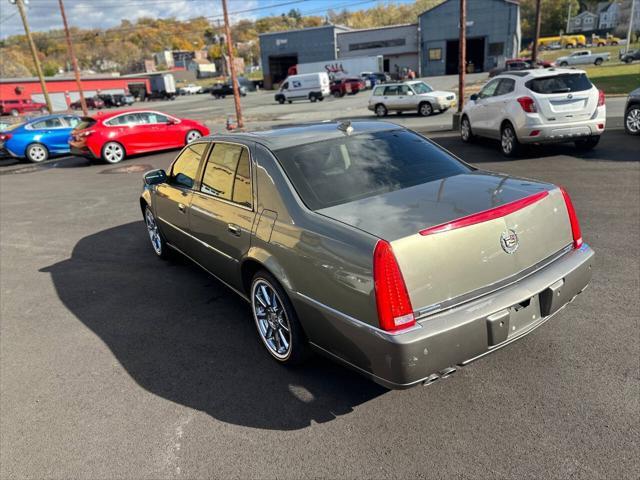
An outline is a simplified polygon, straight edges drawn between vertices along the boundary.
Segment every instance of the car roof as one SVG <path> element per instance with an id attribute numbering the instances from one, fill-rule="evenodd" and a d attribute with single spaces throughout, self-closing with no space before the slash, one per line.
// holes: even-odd
<path id="1" fill-rule="evenodd" d="M 174 115 L 169 114 L 152 109 L 124 109 L 111 112 L 98 112 L 91 117 L 95 120 L 106 121 L 110 119 L 124 114 L 147 113 L 147 112 L 156 113 L 170 117 L 179 118 Z"/>
<path id="2" fill-rule="evenodd" d="M 354 135 L 400 129 L 405 128 L 391 122 L 371 121 L 333 121 L 305 124 L 295 126 L 277 127 L 272 129 L 259 131 L 209 135 L 201 140 L 216 141 L 247 141 L 259 143 L 274 151 L 286 148 L 342 138 L 346 135 Z M 348 134 L 345 130 L 350 126 L 353 130 Z"/>
<path id="3" fill-rule="evenodd" d="M 514 76 L 527 79 L 526 80 L 535 78 L 550 77 L 554 75 L 567 74 L 585 74 L 584 70 L 569 68 L 539 68 L 537 69 L 532 69 L 516 71 L 508 71 L 502 72 L 494 78 L 509 76 Z"/>

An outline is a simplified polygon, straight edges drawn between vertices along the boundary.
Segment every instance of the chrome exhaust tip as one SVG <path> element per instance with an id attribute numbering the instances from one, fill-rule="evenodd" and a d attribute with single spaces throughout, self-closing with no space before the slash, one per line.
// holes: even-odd
<path id="1" fill-rule="evenodd" d="M 448 367 L 439 372 L 440 374 L 440 378 L 443 379 L 447 378 L 454 374 L 457 370 L 455 367 Z"/>
<path id="2" fill-rule="evenodd" d="M 440 379 L 440 376 L 439 375 L 434 373 L 434 374 L 429 375 L 423 382 L 423 386 L 427 386 L 435 382 Z"/>

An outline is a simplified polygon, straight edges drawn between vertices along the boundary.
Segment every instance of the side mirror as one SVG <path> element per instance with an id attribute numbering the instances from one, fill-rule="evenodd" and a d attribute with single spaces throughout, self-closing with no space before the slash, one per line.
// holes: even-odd
<path id="1" fill-rule="evenodd" d="M 157 170 L 152 170 L 145 173 L 143 179 L 144 177 L 144 183 L 149 186 L 164 183 L 167 181 L 167 175 L 165 171 L 161 169 L 155 169 Z"/>
<path id="2" fill-rule="evenodd" d="M 472 101 L 476 101 L 479 97 L 478 94 L 473 94 L 470 96 L 470 100 Z"/>

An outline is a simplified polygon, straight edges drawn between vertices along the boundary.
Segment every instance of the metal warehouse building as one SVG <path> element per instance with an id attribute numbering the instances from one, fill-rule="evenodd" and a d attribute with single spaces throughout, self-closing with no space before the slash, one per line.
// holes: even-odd
<path id="1" fill-rule="evenodd" d="M 418 24 L 407 24 L 384 27 L 340 32 L 337 36 L 338 58 L 344 58 L 383 55 L 383 67 L 385 72 L 398 73 L 404 68 L 410 68 L 416 72 L 419 72 L 419 57 Z"/>
<path id="2" fill-rule="evenodd" d="M 279 32 L 272 32 L 259 35 L 260 41 L 261 57 L 265 88 L 270 88 L 275 83 L 281 82 L 287 75 L 288 68 L 297 64 L 329 60 L 335 60 L 337 56 L 337 46 L 336 37 L 339 32 L 350 30 L 348 28 L 335 25 L 326 25 L 326 26 Z"/>
<path id="3" fill-rule="evenodd" d="M 512 58 L 518 55 L 521 39 L 519 2 L 515 0 L 474 0 L 467 2 L 467 61 L 469 65 L 468 70 L 479 71 L 487 71 L 503 62 L 504 58 Z M 421 76 L 429 76 L 458 73 L 459 35 L 459 0 L 449 0 L 426 11 L 419 15 L 419 22 L 421 49 Z"/>

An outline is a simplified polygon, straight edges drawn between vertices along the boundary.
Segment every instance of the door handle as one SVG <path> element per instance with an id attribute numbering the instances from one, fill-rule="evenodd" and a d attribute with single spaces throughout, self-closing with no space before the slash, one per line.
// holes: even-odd
<path id="1" fill-rule="evenodd" d="M 241 231 L 240 227 L 234 224 L 228 224 L 228 231 L 232 234 L 236 236 L 240 236 L 241 232 Z"/>
<path id="2" fill-rule="evenodd" d="M 180 212 L 185 213 L 186 209 L 186 205 L 181 203 L 178 203 L 178 208 Z"/>

